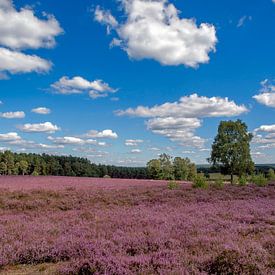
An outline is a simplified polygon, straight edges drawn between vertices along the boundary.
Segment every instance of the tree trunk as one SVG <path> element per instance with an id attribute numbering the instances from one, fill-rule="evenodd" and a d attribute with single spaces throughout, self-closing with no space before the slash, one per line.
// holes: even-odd
<path id="1" fill-rule="evenodd" d="M 231 173 L 231 184 L 233 184 L 233 173 Z"/>

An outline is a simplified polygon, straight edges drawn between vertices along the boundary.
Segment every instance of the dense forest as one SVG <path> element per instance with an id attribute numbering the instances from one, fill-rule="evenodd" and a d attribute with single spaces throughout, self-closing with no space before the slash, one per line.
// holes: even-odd
<path id="1" fill-rule="evenodd" d="M 115 178 L 143 179 L 148 178 L 147 173 L 147 169 L 144 167 L 120 167 L 108 165 L 104 165 L 91 163 L 88 159 L 70 156 L 57 156 L 44 154 L 40 155 L 38 154 L 14 153 L 10 151 L 7 151 L 0 153 L 0 175 L 31 175 L 36 176 L 40 175 L 67 176 L 90 177 L 102 177 L 107 176 Z"/>

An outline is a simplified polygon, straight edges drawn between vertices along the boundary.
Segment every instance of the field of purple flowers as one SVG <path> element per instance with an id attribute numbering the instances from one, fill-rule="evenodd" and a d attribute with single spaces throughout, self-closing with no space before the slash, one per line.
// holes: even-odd
<path id="1" fill-rule="evenodd" d="M 7 274 L 176 274 L 275 274 L 275 186 L 271 184 L 265 187 L 250 186 L 226 186 L 221 189 L 211 187 L 207 189 L 193 189 L 189 183 L 183 183 L 176 190 L 169 190 L 166 182 L 99 179 L 88 179 L 41 177 L 0 177 L 0 273 Z"/>

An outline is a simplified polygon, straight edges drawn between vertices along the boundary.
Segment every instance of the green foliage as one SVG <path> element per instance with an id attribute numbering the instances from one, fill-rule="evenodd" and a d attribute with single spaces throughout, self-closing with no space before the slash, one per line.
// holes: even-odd
<path id="1" fill-rule="evenodd" d="M 246 176 L 242 175 L 239 179 L 239 184 L 240 186 L 244 186 L 247 185 L 247 181 L 248 183 Z"/>
<path id="2" fill-rule="evenodd" d="M 39 173 L 36 171 L 32 171 L 34 172 L 30 175 L 35 176 L 39 176 Z"/>
<path id="3" fill-rule="evenodd" d="M 168 186 L 167 185 L 168 189 L 173 190 L 178 189 L 180 186 L 178 182 L 174 181 L 169 181 Z"/>
<path id="4" fill-rule="evenodd" d="M 220 189 L 224 187 L 224 180 L 222 176 L 219 177 L 214 180 L 213 186 L 216 188 L 219 188 Z"/>
<path id="5" fill-rule="evenodd" d="M 159 159 L 155 159 L 151 160 L 147 163 L 147 169 L 149 177 L 153 179 L 172 180 L 193 180 L 197 174 L 197 170 L 195 164 L 191 162 L 188 158 L 183 158 L 177 157 L 173 159 L 172 157 L 166 154 L 161 154 L 163 155 L 160 155 Z"/>
<path id="6" fill-rule="evenodd" d="M 143 179 L 148 178 L 146 167 L 120 167 L 108 165 L 98 165 L 91 163 L 88 159 L 69 156 L 57 156 L 42 154 L 43 155 L 20 153 L 13 153 L 9 150 L 4 152 L 0 152 L 0 175 L 43 175 L 66 176 L 93 177 L 103 177 L 104 175 L 108 175 L 112 178 L 128 178 Z"/>
<path id="7" fill-rule="evenodd" d="M 258 186 L 262 187 L 267 185 L 268 181 L 264 174 L 257 174 L 259 175 L 254 175 L 252 178 L 252 182 Z"/>
<path id="8" fill-rule="evenodd" d="M 269 180 L 275 180 L 275 173 L 273 169 L 271 167 L 268 171 L 268 175 L 267 176 Z"/>
<path id="9" fill-rule="evenodd" d="M 207 180 L 204 175 L 200 174 L 199 174 L 195 177 L 192 187 L 195 188 L 199 188 L 204 189 L 208 188 L 208 185 Z"/>
<path id="10" fill-rule="evenodd" d="M 219 126 L 217 135 L 212 146 L 212 150 L 211 155 L 209 162 L 216 166 L 221 167 L 224 174 L 231 174 L 231 181 L 233 184 L 233 175 L 235 174 L 240 176 L 247 173 L 252 173 L 254 170 L 254 164 L 251 157 L 250 150 L 250 143 L 253 137 L 251 133 L 248 134 L 247 125 L 240 120 L 234 121 L 222 121 Z"/>

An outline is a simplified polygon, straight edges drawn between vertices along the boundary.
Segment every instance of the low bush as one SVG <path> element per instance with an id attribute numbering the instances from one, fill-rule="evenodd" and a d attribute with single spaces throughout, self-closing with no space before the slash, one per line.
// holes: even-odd
<path id="1" fill-rule="evenodd" d="M 208 185 L 207 180 L 203 174 L 199 174 L 195 177 L 194 181 L 193 186 L 192 184 L 193 188 L 200 188 L 204 189 L 208 188 Z"/>
<path id="2" fill-rule="evenodd" d="M 221 176 L 216 179 L 214 181 L 212 185 L 214 186 L 212 187 L 219 188 L 223 188 L 224 186 L 224 181 L 222 176 Z"/>
<path id="3" fill-rule="evenodd" d="M 268 174 L 268 179 L 271 180 L 275 180 L 275 173 L 273 169 L 269 169 Z"/>
<path id="4" fill-rule="evenodd" d="M 263 175 L 265 174 L 257 174 L 259 175 L 254 175 L 252 178 L 252 182 L 258 186 L 266 186 L 268 182 L 267 178 Z"/>
<path id="5" fill-rule="evenodd" d="M 174 181 L 169 181 L 168 185 L 168 189 L 172 190 L 177 189 L 178 189 L 180 185 L 179 184 L 178 182 Z"/>
<path id="6" fill-rule="evenodd" d="M 248 179 L 247 181 L 246 175 L 245 177 L 244 175 L 240 177 L 238 182 L 240 186 L 244 186 L 247 185 Z"/>

